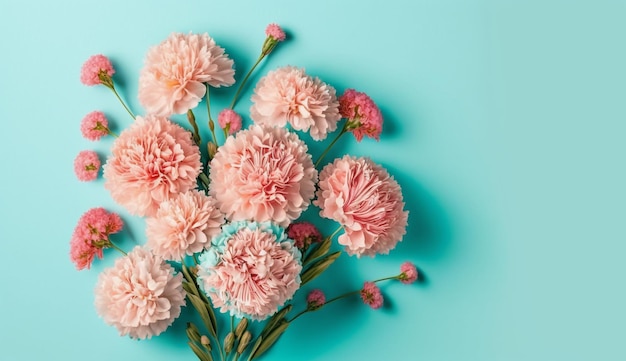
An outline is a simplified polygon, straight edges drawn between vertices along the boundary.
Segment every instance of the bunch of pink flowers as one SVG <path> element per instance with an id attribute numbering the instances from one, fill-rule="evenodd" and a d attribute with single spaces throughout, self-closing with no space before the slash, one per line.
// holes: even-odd
<path id="1" fill-rule="evenodd" d="M 70 243 L 70 257 L 79 270 L 87 268 L 109 248 L 117 249 L 123 256 L 100 274 L 95 291 L 96 310 L 105 322 L 116 327 L 122 335 L 143 339 L 161 334 L 180 316 L 182 306 L 192 306 L 198 313 L 203 325 L 188 322 L 187 333 L 191 349 L 200 360 L 235 359 L 247 355 L 249 361 L 262 355 L 298 316 L 320 309 L 333 302 L 357 294 L 374 310 L 383 306 L 383 296 L 376 282 L 395 279 L 407 285 L 419 279 L 417 269 L 410 261 L 402 264 L 398 275 L 365 282 L 362 288 L 328 299 L 320 288 L 309 292 L 302 310 L 293 316 L 288 315 L 297 304 L 294 297 L 301 288 L 324 272 L 343 252 L 358 257 L 385 254 L 395 248 L 405 235 L 408 217 L 399 183 L 380 165 L 369 158 L 346 155 L 322 166 L 324 157 L 343 134 L 352 133 L 358 143 L 367 137 L 380 140 L 384 118 L 375 102 L 366 94 L 350 88 L 338 97 L 335 88 L 300 68 L 288 66 L 271 71 L 259 80 L 253 92 L 249 126 L 243 127 L 244 118 L 234 108 L 256 66 L 288 37 L 278 24 L 269 24 L 259 57 L 240 83 L 229 107 L 219 111 L 216 124 L 211 115 L 210 89 L 235 85 L 234 62 L 209 34 L 174 34 L 148 51 L 139 78 L 138 98 L 146 115 L 135 115 L 118 94 L 113 77 L 116 71 L 106 55 L 91 56 L 82 67 L 80 80 L 87 86 L 103 85 L 112 90 L 133 120 L 118 135 L 111 131 L 106 115 L 98 110 L 84 116 L 80 128 L 84 137 L 95 142 L 108 135 L 115 138 L 103 166 L 97 153 L 90 150 L 80 151 L 73 164 L 79 181 L 95 180 L 101 174 L 113 200 L 132 215 L 146 218 L 146 242 L 125 253 L 109 236 L 123 230 L 120 216 L 100 208 L 91 209 L 79 220 Z M 319 207 L 319 216 L 336 221 L 338 229 L 325 238 L 317 227 L 300 216 L 311 206 Z M 335 131 L 335 137 L 315 161 L 299 134 L 306 133 L 315 141 L 322 141 Z M 210 138 L 203 141 L 194 111 L 205 97 Z M 220 324 L 215 309 L 233 316 L 230 330 Z M 248 326 L 249 320 L 265 322 L 261 332 L 254 336 Z M 176 114 L 185 114 L 189 123 L 186 127 L 173 120 Z M 331 252 L 333 239 L 338 235 L 337 243 L 345 249 Z M 217 137 L 216 129 L 221 129 L 223 136 Z"/>

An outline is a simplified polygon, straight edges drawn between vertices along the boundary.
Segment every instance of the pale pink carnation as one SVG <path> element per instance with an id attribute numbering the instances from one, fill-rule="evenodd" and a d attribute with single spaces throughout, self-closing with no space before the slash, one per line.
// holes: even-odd
<path id="1" fill-rule="evenodd" d="M 221 128 L 227 130 L 229 134 L 233 134 L 241 130 L 242 126 L 242 119 L 240 115 L 231 109 L 225 109 L 219 113 L 218 118 L 218 122 Z"/>
<path id="2" fill-rule="evenodd" d="M 289 238 L 294 240 L 296 247 L 301 248 L 307 247 L 313 243 L 317 243 L 322 241 L 322 236 L 320 232 L 315 225 L 309 222 L 303 221 L 290 224 L 287 229 L 287 233 Z"/>
<path id="3" fill-rule="evenodd" d="M 382 306 L 384 301 L 383 297 L 379 288 L 375 283 L 371 282 L 365 282 L 363 287 L 360 293 L 362 299 L 364 303 L 368 305 L 373 309 L 377 309 Z"/>
<path id="4" fill-rule="evenodd" d="M 151 48 L 146 55 L 144 66 L 140 73 L 138 94 L 139 100 L 147 112 L 162 116 L 169 116 L 173 114 L 184 114 L 190 109 L 195 108 L 202 99 L 206 92 L 206 83 L 214 87 L 229 86 L 235 82 L 234 77 L 233 62 L 208 34 L 191 34 L 173 33 L 167 39 L 157 46 Z"/>
<path id="5" fill-rule="evenodd" d="M 400 268 L 401 272 L 401 273 L 398 278 L 402 283 L 406 284 L 410 284 L 414 282 L 418 279 L 418 272 L 416 266 L 412 263 L 407 261 L 402 264 Z"/>
<path id="6" fill-rule="evenodd" d="M 121 218 L 115 213 L 109 212 L 102 208 L 92 208 L 83 214 L 79 220 L 74 230 L 70 243 L 70 258 L 78 270 L 89 269 L 95 257 L 103 258 L 103 249 L 111 246 L 109 236 L 120 231 L 124 227 Z"/>
<path id="7" fill-rule="evenodd" d="M 108 124 L 108 120 L 103 112 L 95 111 L 88 114 L 82 119 L 81 124 L 81 132 L 83 136 L 87 139 L 94 141 L 98 140 L 109 133 Z"/>
<path id="8" fill-rule="evenodd" d="M 402 238 L 406 231 L 408 212 L 403 211 L 404 203 L 401 189 L 399 185 L 388 173 L 384 168 L 374 163 L 368 158 L 355 158 L 347 155 L 325 166 L 320 174 L 319 189 L 314 204 L 321 208 L 320 216 L 332 219 L 343 225 L 345 233 L 338 237 L 338 243 L 345 246 L 349 254 L 359 256 L 363 255 L 372 256 L 379 254 L 387 254 Z"/>
<path id="9" fill-rule="evenodd" d="M 382 115 L 378 107 L 368 95 L 364 93 L 355 91 L 354 89 L 347 89 L 339 99 L 340 104 L 339 109 L 341 116 L 348 119 L 348 128 L 359 142 L 366 136 L 379 140 L 379 137 L 382 131 L 383 121 Z"/>
<path id="10" fill-rule="evenodd" d="M 144 118 L 138 116 L 135 121 L 130 127 L 123 131 L 113 144 L 110 155 L 104 167 L 105 188 L 109 190 L 113 199 L 124 207 L 132 214 L 142 216 L 152 216 L 156 214 L 160 203 L 180 193 L 196 187 L 196 179 L 202 167 L 200 159 L 199 149 L 192 139 L 191 133 L 166 118 L 149 115 Z"/>
<path id="11" fill-rule="evenodd" d="M 310 310 L 315 310 L 323 306 L 326 302 L 325 294 L 319 289 L 314 289 L 308 294 L 307 299 L 307 308 L 312 309 Z"/>
<path id="12" fill-rule="evenodd" d="M 144 248 L 136 246 L 127 256 L 117 259 L 113 267 L 105 270 L 100 274 L 95 290 L 95 304 L 98 313 L 107 324 L 115 326 L 122 336 L 127 335 L 134 339 L 144 339 L 159 335 L 171 325 L 181 312 L 181 307 L 185 305 L 185 294 L 183 290 L 181 273 L 174 275 L 174 269 L 160 258 Z"/>
<path id="13" fill-rule="evenodd" d="M 214 240 L 214 246 L 201 256 L 198 274 L 198 281 L 202 290 L 210 297 L 214 306 L 224 312 L 228 312 L 238 317 L 246 317 L 257 320 L 263 320 L 276 312 L 287 300 L 291 299 L 300 286 L 301 254 L 280 228 L 274 225 L 242 222 L 237 222 L 231 227 L 227 227 L 223 236 Z"/>
<path id="14" fill-rule="evenodd" d="M 339 112 L 339 105 L 334 88 L 324 83 L 318 78 L 314 78 L 305 74 L 303 69 L 287 66 L 270 72 L 257 83 L 252 99 L 253 104 L 250 110 L 250 116 L 258 124 L 282 127 L 289 123 L 293 129 L 301 131 L 309 131 L 311 136 L 315 140 L 322 140 L 326 138 L 328 133 L 336 130 L 338 121 L 342 118 Z"/>
<path id="15" fill-rule="evenodd" d="M 89 150 L 86 150 L 79 152 L 74 161 L 74 170 L 77 177 L 80 181 L 92 181 L 96 179 L 101 166 L 101 162 L 96 152 Z"/>
<path id="16" fill-rule="evenodd" d="M 275 40 L 279 41 L 283 41 L 286 39 L 286 35 L 282 28 L 277 24 L 273 23 L 270 23 L 266 28 L 265 32 L 268 37 L 272 36 Z"/>
<path id="17" fill-rule="evenodd" d="M 115 71 L 109 59 L 105 56 L 101 54 L 90 56 L 90 58 L 82 65 L 80 79 L 83 84 L 90 86 L 102 84 L 101 75 L 109 78 L 115 73 Z"/>
<path id="18" fill-rule="evenodd" d="M 259 222 L 272 221 L 284 227 L 299 216 L 309 205 L 314 195 L 317 172 L 307 151 L 307 145 L 294 134 L 283 128 L 271 128 L 254 125 L 248 129 L 241 131 L 226 139 L 224 145 L 220 147 L 210 164 L 210 194 L 217 200 L 217 204 L 229 221 L 250 220 Z"/>
<path id="19" fill-rule="evenodd" d="M 156 254 L 168 260 L 180 260 L 186 255 L 191 255 L 210 247 L 211 238 L 221 232 L 221 226 L 224 222 L 224 217 L 215 206 L 214 199 L 197 190 L 189 190 L 161 203 L 155 216 L 146 220 L 147 245 Z"/>

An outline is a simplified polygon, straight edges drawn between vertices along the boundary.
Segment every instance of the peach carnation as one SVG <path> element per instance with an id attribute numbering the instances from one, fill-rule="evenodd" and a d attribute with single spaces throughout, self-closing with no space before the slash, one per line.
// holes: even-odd
<path id="1" fill-rule="evenodd" d="M 105 188 L 109 190 L 113 199 L 124 207 L 132 214 L 142 216 L 152 216 L 156 214 L 160 203 L 180 193 L 196 187 L 196 179 L 201 169 L 199 149 L 193 141 L 190 133 L 178 125 L 165 118 L 150 115 L 146 117 L 137 117 L 135 122 L 120 134 L 113 144 L 110 155 L 104 167 Z"/>
<path id="2" fill-rule="evenodd" d="M 347 129 L 352 132 L 358 142 L 360 142 L 364 136 L 372 137 L 378 140 L 382 131 L 383 121 L 382 115 L 378 107 L 368 95 L 362 92 L 358 92 L 353 89 L 347 89 L 339 99 L 340 106 L 339 109 L 341 116 L 348 119 Z"/>
<path id="3" fill-rule="evenodd" d="M 191 255 L 201 251 L 210 246 L 211 238 L 221 232 L 221 226 L 224 222 L 224 217 L 215 206 L 214 199 L 197 190 L 189 190 L 161 203 L 155 216 L 146 220 L 147 246 L 152 249 L 154 253 L 168 260 L 180 260 L 186 255 Z"/>
<path id="4" fill-rule="evenodd" d="M 136 246 L 127 256 L 117 259 L 113 267 L 105 270 L 100 274 L 95 290 L 95 304 L 98 313 L 107 324 L 115 326 L 122 336 L 127 335 L 134 339 L 144 339 L 159 335 L 168 328 L 181 313 L 181 308 L 185 303 L 185 294 L 183 290 L 181 273 L 174 275 L 174 269 L 160 258 L 144 248 Z"/>
<path id="5" fill-rule="evenodd" d="M 218 150 L 210 165 L 210 187 L 209 192 L 216 200 L 218 206 L 227 219 L 232 221 L 251 220 L 259 222 L 272 221 L 282 226 L 286 226 L 306 209 L 314 195 L 317 172 L 307 151 L 305 143 L 294 134 L 283 128 L 271 128 L 254 125 L 248 129 L 240 131 L 234 136 L 228 137 L 223 145 Z"/>
<path id="6" fill-rule="evenodd" d="M 275 313 L 285 302 L 291 298 L 300 286 L 301 253 L 294 245 L 292 240 L 287 237 L 283 229 L 269 222 L 262 223 L 250 222 L 235 222 L 223 227 L 223 232 L 213 240 L 211 248 L 201 255 L 198 273 L 198 282 L 201 288 L 211 299 L 214 306 L 224 312 L 229 312 L 236 317 L 246 317 L 257 320 L 263 320 Z"/>
<path id="7" fill-rule="evenodd" d="M 183 114 L 198 105 L 206 91 L 205 83 L 215 87 L 234 85 L 234 75 L 233 62 L 208 34 L 191 34 L 173 33 L 167 39 L 157 46 L 151 48 L 146 55 L 145 64 L 140 74 L 138 95 L 140 103 L 144 106 L 147 112 L 162 116 L 169 116 L 173 114 Z"/>
<path id="8" fill-rule="evenodd" d="M 313 140 L 322 140 L 326 138 L 328 133 L 337 129 L 337 123 L 341 118 L 339 111 L 339 105 L 334 88 L 324 83 L 319 79 L 308 76 L 303 69 L 288 66 L 270 72 L 258 82 L 252 97 L 253 104 L 250 110 L 250 116 L 258 124 L 282 127 L 288 122 L 294 130 L 309 131 Z"/>
<path id="9" fill-rule="evenodd" d="M 349 254 L 358 256 L 365 255 L 386 254 L 397 245 L 406 231 L 408 212 L 403 211 L 404 203 L 400 186 L 384 169 L 367 158 L 355 158 L 347 155 L 324 167 L 320 175 L 319 189 L 314 204 L 321 208 L 320 216 L 333 219 L 342 225 L 345 231 L 338 239 L 339 244 L 344 245 Z"/>

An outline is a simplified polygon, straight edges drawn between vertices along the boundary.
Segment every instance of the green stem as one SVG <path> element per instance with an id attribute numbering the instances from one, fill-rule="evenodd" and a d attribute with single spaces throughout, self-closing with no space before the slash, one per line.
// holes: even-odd
<path id="1" fill-rule="evenodd" d="M 124 255 L 125 256 L 128 254 L 120 248 L 111 241 L 109 239 L 109 242 L 112 248 L 118 251 Z"/>
<path id="2" fill-rule="evenodd" d="M 213 141 L 216 145 L 218 145 L 217 138 L 214 129 L 215 127 L 214 122 L 211 116 L 210 105 L 210 86 L 206 84 L 207 88 L 205 96 L 206 96 L 206 102 L 208 118 L 208 122 Z"/>
<path id="3" fill-rule="evenodd" d="M 109 88 L 111 89 L 117 98 L 129 114 L 133 119 L 137 118 L 135 116 L 128 107 L 122 99 L 116 90 L 114 86 L 110 86 Z"/>
<path id="4" fill-rule="evenodd" d="M 372 281 L 371 282 L 375 283 L 387 280 L 398 279 L 400 275 L 395 275 L 397 276 L 393 276 L 382 278 Z"/>
<path id="5" fill-rule="evenodd" d="M 231 329 L 231 331 L 234 335 L 234 317 L 232 314 L 231 317 L 230 323 Z"/>
<path id="6" fill-rule="evenodd" d="M 327 147 L 316 162 L 315 165 L 316 169 L 318 167 L 320 163 L 324 158 L 337 141 L 339 140 L 341 136 L 347 132 L 346 126 L 344 124 L 344 126 L 337 136 L 334 139 Z"/>
<path id="7" fill-rule="evenodd" d="M 328 238 L 331 240 L 335 237 L 334 236 L 342 230 L 343 230 L 343 226 L 340 225 Z"/>
<path id="8" fill-rule="evenodd" d="M 255 69 L 261 61 L 265 56 L 266 54 L 262 53 L 258 58 L 252 67 L 248 72 L 240 84 L 238 89 L 235 94 L 230 106 L 230 109 L 233 109 L 244 86 Z"/>

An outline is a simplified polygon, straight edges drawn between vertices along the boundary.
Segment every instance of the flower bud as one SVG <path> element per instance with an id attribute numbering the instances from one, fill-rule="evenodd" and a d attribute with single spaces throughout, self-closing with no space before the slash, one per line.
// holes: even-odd
<path id="1" fill-rule="evenodd" d="M 210 350 L 211 349 L 210 340 L 207 335 L 202 335 L 200 339 L 200 343 L 206 348 Z"/>
<path id="2" fill-rule="evenodd" d="M 229 332 L 225 338 L 224 341 L 224 351 L 227 353 L 229 353 L 232 349 L 234 345 L 235 338 L 233 333 L 231 332 Z"/>
<path id="3" fill-rule="evenodd" d="M 252 337 L 250 332 L 246 330 L 243 334 L 241 339 L 237 348 L 237 352 L 238 354 L 242 354 L 245 350 L 249 343 Z"/>
<path id="4" fill-rule="evenodd" d="M 248 323 L 248 322 L 247 318 L 243 318 L 239 323 L 235 329 L 235 336 L 238 340 L 246 330 Z"/>
<path id="5" fill-rule="evenodd" d="M 215 143 L 211 142 L 208 142 L 207 145 L 208 154 L 210 159 L 212 159 L 215 155 L 217 151 L 217 147 Z"/>

